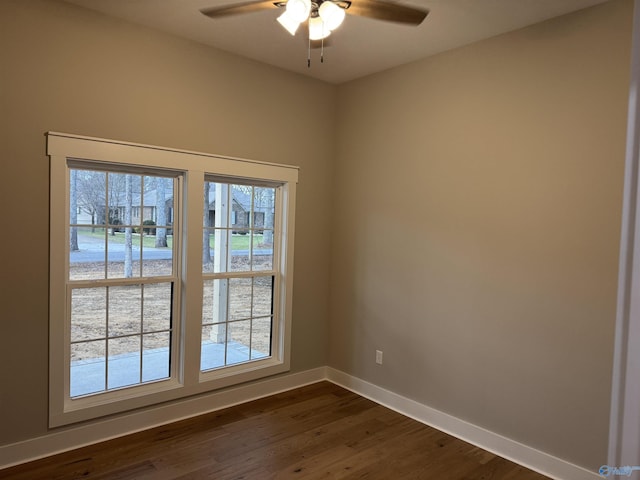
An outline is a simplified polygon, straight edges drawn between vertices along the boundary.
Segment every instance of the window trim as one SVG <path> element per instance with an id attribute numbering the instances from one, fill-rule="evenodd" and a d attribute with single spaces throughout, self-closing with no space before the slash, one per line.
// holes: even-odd
<path id="1" fill-rule="evenodd" d="M 54 132 L 47 132 L 47 154 L 50 158 L 50 229 L 49 426 L 55 427 L 190 396 L 289 371 L 290 367 L 295 207 L 298 167 L 183 150 Z M 182 255 L 179 289 L 180 315 L 176 328 L 181 336 L 176 357 L 175 375 L 170 379 L 70 400 L 64 370 L 68 368 L 65 338 L 70 338 L 70 326 L 66 319 L 66 311 L 70 307 L 66 292 L 68 256 L 59 253 L 68 251 L 69 200 L 67 191 L 69 166 L 75 159 L 138 169 L 147 167 L 156 172 L 164 170 L 179 173 L 183 206 L 181 240 L 183 250 L 175 255 Z M 200 228 L 205 175 L 237 181 L 277 183 L 281 199 L 276 216 L 280 221 L 279 257 L 274 269 L 280 272 L 280 281 L 273 301 L 278 303 L 279 318 L 273 320 L 275 342 L 271 357 L 216 370 L 215 375 L 200 372 L 200 354 L 202 299 L 201 236 L 193 233 Z"/>

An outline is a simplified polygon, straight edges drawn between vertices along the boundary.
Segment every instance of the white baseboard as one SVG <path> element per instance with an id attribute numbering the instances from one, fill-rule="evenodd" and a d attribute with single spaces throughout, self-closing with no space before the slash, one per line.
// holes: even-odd
<path id="1" fill-rule="evenodd" d="M 520 443 L 427 406 L 330 367 L 327 367 L 327 380 L 411 418 L 521 465 L 556 480 L 590 480 L 603 479 L 598 474 Z"/>
<path id="2" fill-rule="evenodd" d="M 270 378 L 257 382 L 206 395 L 121 416 L 71 428 L 0 447 L 0 469 L 100 442 L 218 410 L 327 379 L 325 366 L 302 372 Z"/>
<path id="3" fill-rule="evenodd" d="M 0 469 L 159 426 L 218 410 L 320 381 L 327 380 L 400 413 L 556 480 L 596 480 L 602 478 L 598 474 L 447 414 L 330 367 L 321 367 L 297 373 L 280 376 L 183 401 L 92 423 L 54 432 L 43 436 L 0 447 Z"/>

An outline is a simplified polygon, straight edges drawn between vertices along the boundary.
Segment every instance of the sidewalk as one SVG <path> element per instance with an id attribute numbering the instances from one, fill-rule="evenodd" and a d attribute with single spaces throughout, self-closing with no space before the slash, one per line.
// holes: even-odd
<path id="1" fill-rule="evenodd" d="M 104 356 L 102 358 L 72 362 L 70 370 L 70 397 L 75 397 L 104 391 L 106 368 Z M 108 388 L 112 389 L 140 383 L 140 353 L 128 353 L 109 357 L 109 373 Z M 142 382 L 146 382 L 168 378 L 169 374 L 169 348 L 160 348 L 144 351 L 142 355 Z M 207 370 L 225 366 L 225 343 L 204 342 L 202 346 L 201 370 Z M 249 361 L 251 352 L 251 360 L 255 360 L 268 357 L 267 353 L 251 350 L 247 346 L 234 342 L 227 342 L 226 366 Z"/>

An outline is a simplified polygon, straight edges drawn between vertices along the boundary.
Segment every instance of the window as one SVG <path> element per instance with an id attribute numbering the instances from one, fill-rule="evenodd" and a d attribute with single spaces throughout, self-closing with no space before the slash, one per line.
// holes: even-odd
<path id="1" fill-rule="evenodd" d="M 157 225 L 155 238 L 143 235 L 142 221 L 134 216 L 144 198 L 157 195 L 156 185 L 161 182 L 171 186 L 163 189 L 161 203 L 172 202 L 178 178 L 164 175 L 143 175 L 107 170 L 91 162 L 67 161 L 69 177 L 69 200 L 71 212 L 76 211 L 78 204 L 88 204 L 97 213 L 90 224 L 70 215 L 69 233 L 70 237 L 67 289 L 70 300 L 68 322 L 70 327 L 69 350 L 69 390 L 70 398 L 114 390 L 170 377 L 173 332 L 172 319 L 176 316 L 178 271 L 173 252 L 178 245 L 166 233 L 167 225 Z M 117 221 L 106 214 L 111 206 L 123 210 L 122 220 Z"/>
<path id="2" fill-rule="evenodd" d="M 266 357 L 271 356 L 271 339 L 274 310 L 274 285 L 278 285 L 277 278 L 278 273 L 274 266 L 274 246 L 278 244 L 276 237 L 274 243 L 274 207 L 277 202 L 277 190 L 274 186 L 236 185 L 207 178 L 205 182 L 204 197 L 209 199 L 208 206 L 216 211 L 214 216 L 205 211 L 203 225 L 203 297 L 201 370 L 205 371 Z M 249 212 L 266 211 L 272 228 L 257 230 L 255 223 L 248 222 L 238 227 L 232 205 L 238 205 Z M 212 217 L 216 220 L 213 225 L 208 221 Z"/>
<path id="3" fill-rule="evenodd" d="M 293 220 L 297 168 L 65 134 L 48 133 L 48 153 L 51 159 L 50 324 L 50 426 L 58 426 L 200 393 L 289 370 Z"/>

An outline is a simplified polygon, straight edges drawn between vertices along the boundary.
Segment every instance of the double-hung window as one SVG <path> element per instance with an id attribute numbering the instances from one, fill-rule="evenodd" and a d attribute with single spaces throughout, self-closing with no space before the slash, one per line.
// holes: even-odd
<path id="1" fill-rule="evenodd" d="M 50 426 L 61 425 L 197 394 L 286 371 L 289 367 L 294 213 L 297 169 L 293 167 L 65 134 L 48 133 L 48 153 L 51 160 L 50 257 Z"/>
<path id="2" fill-rule="evenodd" d="M 174 192 L 180 191 L 177 177 L 162 172 L 137 173 L 134 167 L 128 172 L 121 167 L 96 164 L 91 162 L 68 160 L 70 217 L 69 222 L 68 273 L 66 280 L 69 305 L 66 321 L 69 331 L 68 344 L 69 396 L 74 399 L 174 377 L 176 364 L 170 360 L 175 356 L 176 336 L 178 296 L 179 264 L 173 252 L 180 251 L 180 240 L 167 232 L 171 227 L 166 221 L 166 213 L 151 212 L 155 228 L 154 235 L 145 234 L 146 227 L 142 218 L 132 216 L 144 203 L 156 210 L 174 208 Z M 92 216 L 82 221 L 75 214 L 79 202 L 91 208 Z"/>
<path id="3" fill-rule="evenodd" d="M 205 204 L 203 223 L 203 245 L 210 247 L 203 250 L 203 302 L 201 356 L 201 369 L 203 372 L 271 356 L 274 304 L 277 271 L 274 267 L 274 253 L 277 259 L 277 252 L 273 247 L 279 244 L 275 227 L 274 208 L 278 191 L 275 186 L 254 184 L 236 185 L 208 176 L 205 180 L 204 194 Z M 255 222 L 257 212 L 262 215 L 259 221 Z"/>

